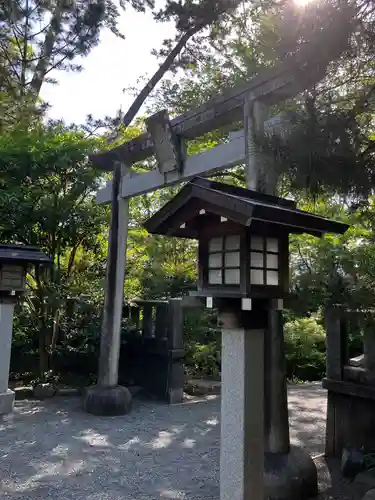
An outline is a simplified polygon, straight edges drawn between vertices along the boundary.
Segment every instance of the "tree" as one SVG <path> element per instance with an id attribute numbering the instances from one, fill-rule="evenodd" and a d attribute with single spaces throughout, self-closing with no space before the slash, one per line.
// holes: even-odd
<path id="1" fill-rule="evenodd" d="M 59 322 L 66 306 L 66 300 L 74 290 L 76 275 L 88 272 L 94 263 L 87 259 L 87 255 L 100 255 L 102 251 L 101 237 L 108 222 L 108 210 L 95 204 L 94 196 L 100 182 L 98 174 L 90 165 L 87 155 L 99 146 L 98 140 L 85 139 L 82 133 L 72 132 L 62 127 L 48 127 L 38 126 L 28 130 L 16 128 L 0 136 L 1 165 L 0 170 L 0 241 L 7 242 L 37 245 L 51 257 L 53 265 L 46 268 L 38 268 L 28 275 L 28 286 L 30 291 L 27 295 L 29 320 L 39 334 L 40 375 L 44 374 L 49 367 L 51 353 L 59 340 Z"/>
<path id="2" fill-rule="evenodd" d="M 123 37 L 117 26 L 117 22 L 120 12 L 116 3 L 111 0 L 99 0 L 94 2 L 83 0 L 75 2 L 64 0 L 49 0 L 41 2 L 37 0 L 4 0 L 1 5 L 0 12 L 1 33 L 0 38 L 0 61 L 5 67 L 5 73 L 12 79 L 3 79 L 3 83 L 7 83 L 7 88 L 16 91 L 19 97 L 30 94 L 36 99 L 39 95 L 43 82 L 55 82 L 49 76 L 52 70 L 63 70 L 80 71 L 82 66 L 73 62 L 79 56 L 87 56 L 91 49 L 98 44 L 101 30 L 108 27 L 115 35 Z M 144 11 L 146 7 L 153 7 L 153 0 L 126 0 L 120 4 L 123 9 L 129 5 L 138 10 Z"/>

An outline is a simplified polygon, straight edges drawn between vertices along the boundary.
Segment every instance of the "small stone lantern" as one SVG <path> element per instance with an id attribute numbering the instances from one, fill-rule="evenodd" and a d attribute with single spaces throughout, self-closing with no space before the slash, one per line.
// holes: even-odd
<path id="1" fill-rule="evenodd" d="M 14 397 L 14 392 L 8 389 L 9 370 L 12 338 L 12 328 L 14 307 L 18 296 L 25 290 L 25 281 L 27 269 L 32 264 L 36 265 L 51 262 L 50 258 L 40 251 L 38 247 L 4 244 L 0 244 L 0 415 L 12 412 Z"/>

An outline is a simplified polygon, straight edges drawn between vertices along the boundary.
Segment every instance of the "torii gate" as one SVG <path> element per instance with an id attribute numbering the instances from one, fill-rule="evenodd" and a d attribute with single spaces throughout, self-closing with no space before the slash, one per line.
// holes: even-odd
<path id="1" fill-rule="evenodd" d="M 270 172 L 265 170 L 262 152 L 257 140 L 268 128 L 275 132 L 280 124 L 277 120 L 266 121 L 269 106 L 283 101 L 296 95 L 322 78 L 329 60 L 328 50 L 323 65 L 321 54 L 307 55 L 308 61 L 304 55 L 303 51 L 278 66 L 265 71 L 242 86 L 227 91 L 203 105 L 170 121 L 166 110 L 145 120 L 149 131 L 109 151 L 97 155 L 91 159 L 95 166 L 108 171 L 113 169 L 118 176 L 120 169 L 113 166 L 121 164 L 121 181 L 113 184 L 111 180 L 97 194 L 97 202 L 101 204 L 112 203 L 110 242 L 116 242 L 116 248 L 109 247 L 107 265 L 107 284 L 112 282 L 106 293 L 101 343 L 98 384 L 87 390 L 84 400 L 85 409 L 92 413 L 106 415 L 127 413 L 131 407 L 131 396 L 126 388 L 118 386 L 118 366 L 120 343 L 120 332 L 123 302 L 129 204 L 131 197 L 184 181 L 198 175 L 207 175 L 241 164 L 246 164 L 247 188 L 269 193 L 275 190 L 275 179 L 270 179 Z M 185 141 L 196 138 L 208 132 L 241 120 L 245 123 L 243 130 L 231 133 L 228 141 L 200 154 L 190 156 L 186 154 Z M 283 389 L 284 379 L 280 383 L 273 388 L 272 397 L 279 400 L 273 406 L 273 413 L 270 417 L 274 425 L 275 452 L 289 446 L 289 433 L 286 396 Z M 253 484 L 254 500 L 263 500 L 263 448 L 258 446 L 255 455 L 247 463 L 252 470 L 251 477 L 258 477 L 257 484 Z M 156 155 L 158 167 L 147 173 L 139 174 L 132 172 L 132 164 L 152 156 Z M 272 358 L 280 364 L 283 360 L 282 345 L 276 341 Z M 236 500 L 244 497 L 236 495 L 222 487 L 221 500 Z M 249 481 L 245 474 L 240 482 Z M 279 366 L 275 368 L 276 379 L 279 372 Z M 261 427 L 253 432 L 263 432 Z"/>

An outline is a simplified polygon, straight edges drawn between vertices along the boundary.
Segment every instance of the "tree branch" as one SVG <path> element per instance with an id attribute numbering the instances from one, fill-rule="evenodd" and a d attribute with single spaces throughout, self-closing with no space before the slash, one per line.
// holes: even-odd
<path id="1" fill-rule="evenodd" d="M 175 59 L 180 53 L 190 39 L 205 26 L 201 24 L 191 28 L 185 32 L 178 42 L 165 59 L 153 76 L 143 88 L 138 95 L 128 110 L 123 119 L 123 124 L 126 126 L 130 125 L 133 119 L 147 98 L 164 75 L 169 70 Z"/>

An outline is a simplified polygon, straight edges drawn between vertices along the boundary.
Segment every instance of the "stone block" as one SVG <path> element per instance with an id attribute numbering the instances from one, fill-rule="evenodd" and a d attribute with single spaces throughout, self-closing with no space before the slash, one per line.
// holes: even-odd
<path id="1" fill-rule="evenodd" d="M 32 386 L 22 386 L 20 387 L 15 387 L 14 389 L 15 395 L 15 399 L 18 400 L 33 399 L 34 395 Z"/>
<path id="2" fill-rule="evenodd" d="M 35 398 L 41 400 L 45 399 L 50 398 L 56 395 L 57 390 L 56 386 L 53 385 L 48 383 L 43 383 L 45 384 L 39 384 L 35 386 L 33 391 L 34 395 Z"/>
<path id="3" fill-rule="evenodd" d="M 220 394 L 221 390 L 221 381 L 217 381 L 200 379 L 191 379 L 186 381 L 184 389 L 188 394 L 197 395 L 216 394 Z"/>
<path id="4" fill-rule="evenodd" d="M 13 409 L 14 402 L 15 396 L 14 392 L 9 389 L 4 393 L 0 393 L 0 415 L 4 415 L 7 414 L 12 413 Z"/>

